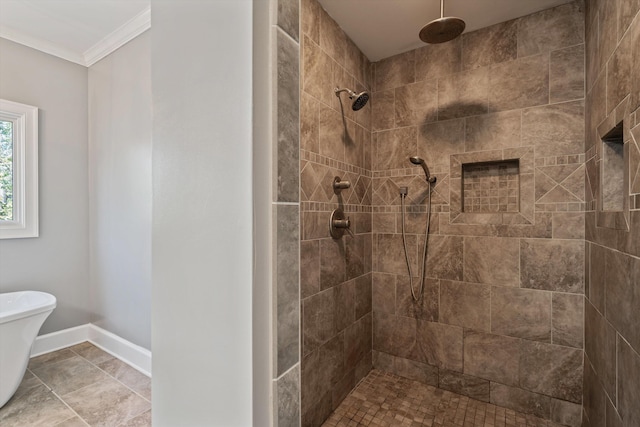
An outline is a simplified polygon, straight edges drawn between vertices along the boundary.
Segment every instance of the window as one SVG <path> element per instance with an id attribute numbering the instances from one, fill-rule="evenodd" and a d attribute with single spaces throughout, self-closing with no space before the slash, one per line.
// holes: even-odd
<path id="1" fill-rule="evenodd" d="M 34 107 L 5 100 L 0 100 L 0 239 L 38 237 L 38 109 Z"/>

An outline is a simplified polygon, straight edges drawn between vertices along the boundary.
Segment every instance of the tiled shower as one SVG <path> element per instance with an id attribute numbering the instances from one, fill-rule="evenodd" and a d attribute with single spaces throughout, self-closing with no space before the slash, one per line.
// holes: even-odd
<path id="1" fill-rule="evenodd" d="M 640 25 L 638 0 L 578 1 L 469 33 L 443 45 L 429 45 L 372 64 L 315 0 L 300 1 L 300 348 L 300 413 L 302 426 L 319 426 L 373 367 L 477 399 L 571 426 L 640 426 L 640 336 L 637 331 L 640 309 L 640 159 Z M 412 301 L 401 238 L 400 186 L 408 187 L 407 241 L 414 274 L 418 271 L 425 229 L 427 185 L 422 170 L 408 161 L 415 154 L 425 159 L 437 181 L 432 189 L 432 213 L 424 297 L 418 302 Z M 350 218 L 354 235 L 335 240 L 327 234 L 331 211 L 340 206 Z M 373 99 L 357 113 L 334 95 L 335 87 L 370 91 Z M 619 210 L 604 204 L 600 181 L 622 194 Z M 619 147 L 601 140 L 620 122 L 624 123 Z M 351 182 L 350 188 L 336 193 L 331 185 L 335 177 Z"/>

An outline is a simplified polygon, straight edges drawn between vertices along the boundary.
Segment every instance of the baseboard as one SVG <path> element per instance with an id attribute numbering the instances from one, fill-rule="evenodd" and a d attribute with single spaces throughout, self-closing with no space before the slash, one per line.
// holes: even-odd
<path id="1" fill-rule="evenodd" d="M 36 337 L 36 338 L 31 350 L 31 357 L 35 357 L 58 350 L 75 345 L 88 340 L 89 334 L 89 324 L 79 326 L 70 328 Z"/>
<path id="2" fill-rule="evenodd" d="M 110 354 L 128 364 L 144 374 L 151 377 L 151 367 L 152 355 L 151 351 L 130 342 L 112 333 L 92 324 L 89 324 L 89 334 L 88 341 Z"/>
<path id="3" fill-rule="evenodd" d="M 32 348 L 31 357 L 37 356 L 75 345 L 85 341 L 88 341 L 146 375 L 151 377 L 151 365 L 152 355 L 150 351 L 126 340 L 93 324 L 87 324 L 39 336 L 36 339 Z"/>

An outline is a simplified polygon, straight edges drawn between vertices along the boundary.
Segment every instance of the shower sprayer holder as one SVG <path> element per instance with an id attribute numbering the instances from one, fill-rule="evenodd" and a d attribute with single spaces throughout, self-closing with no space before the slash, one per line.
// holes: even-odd
<path id="1" fill-rule="evenodd" d="M 345 180 L 341 180 L 341 178 L 335 175 L 332 186 L 335 194 L 338 195 L 343 190 L 347 189 L 351 187 L 351 183 L 350 182 Z"/>
<path id="2" fill-rule="evenodd" d="M 352 238 L 354 235 L 350 228 L 351 224 L 349 217 L 345 217 L 344 213 L 342 209 L 335 209 L 331 214 L 329 224 L 329 228 L 330 234 L 333 239 L 340 239 L 344 234 L 346 230 Z"/>

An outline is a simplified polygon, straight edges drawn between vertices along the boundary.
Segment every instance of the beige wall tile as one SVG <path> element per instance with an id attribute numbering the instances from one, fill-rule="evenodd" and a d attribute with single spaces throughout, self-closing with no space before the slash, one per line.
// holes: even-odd
<path id="1" fill-rule="evenodd" d="M 585 73 L 584 66 L 585 44 L 580 44 L 575 46 L 570 47 L 551 52 L 550 57 L 550 102 L 553 103 L 585 98 Z"/>
<path id="2" fill-rule="evenodd" d="M 426 277 L 461 281 L 463 274 L 463 241 L 462 237 L 456 236 L 447 236 L 436 235 L 430 236 L 427 257 Z"/>
<path id="3" fill-rule="evenodd" d="M 417 337 L 416 346 L 413 358 L 431 365 L 436 366 L 441 369 L 446 369 L 459 372 L 463 372 L 463 329 L 459 327 L 419 320 L 417 327 Z"/>
<path id="4" fill-rule="evenodd" d="M 518 32 L 518 56 L 520 57 L 542 53 L 561 48 L 581 44 L 584 40 L 584 19 L 582 2 L 575 1 L 568 4 L 536 13 L 520 18 Z"/>
<path id="5" fill-rule="evenodd" d="M 506 112 L 481 115 L 467 118 L 465 132 L 465 151 L 468 152 L 480 151 L 519 146 L 521 138 L 521 111 L 508 111 Z"/>
<path id="6" fill-rule="evenodd" d="M 415 49 L 389 58 L 384 59 L 374 64 L 374 72 L 375 76 L 374 83 L 374 91 L 379 91 L 387 89 L 394 89 L 401 86 L 415 82 Z"/>
<path id="7" fill-rule="evenodd" d="M 462 35 L 463 49 L 462 60 L 464 69 L 469 69 L 482 67 L 497 63 L 503 62 L 516 59 L 517 55 L 517 44 L 518 20 L 512 20 L 484 28 Z"/>
<path id="8" fill-rule="evenodd" d="M 585 358 L 583 379 L 583 404 L 584 410 L 592 427 L 605 425 L 606 400 L 607 398 L 595 372 L 594 372 L 588 359 Z"/>
<path id="9" fill-rule="evenodd" d="M 421 287 L 419 276 L 414 277 L 413 282 L 414 291 L 418 297 L 418 301 L 414 300 L 411 292 L 408 274 L 397 276 L 396 289 L 396 315 L 431 321 L 438 321 L 439 305 L 440 296 L 439 293 L 440 288 L 438 280 L 425 278 L 423 287 Z M 420 272 L 414 272 L 415 276 Z M 421 294 L 421 288 L 423 293 Z"/>
<path id="10" fill-rule="evenodd" d="M 577 293 L 584 293 L 584 241 L 525 239 L 521 241 L 520 255 L 521 265 L 521 287 L 528 288 Z"/>
<path id="11" fill-rule="evenodd" d="M 420 125 L 421 123 L 436 121 L 438 117 L 438 86 L 436 80 L 425 80 L 415 83 L 406 85 L 395 89 L 395 126 L 399 127 Z"/>
<path id="12" fill-rule="evenodd" d="M 605 310 L 607 319 L 619 333 L 621 333 L 636 351 L 640 351 L 640 330 L 638 326 L 640 322 L 640 259 L 625 255 L 619 252 L 607 251 L 605 261 L 605 281 L 606 287 Z"/>
<path id="13" fill-rule="evenodd" d="M 430 168 L 441 166 L 446 168 L 450 163 L 450 155 L 464 152 L 465 122 L 461 119 L 457 119 L 424 124 L 419 128 L 417 149 L 418 155 L 424 159 L 428 164 Z"/>
<path id="14" fill-rule="evenodd" d="M 491 66 L 489 82 L 489 111 L 501 111 L 547 104 L 549 100 L 549 55 L 543 54 L 519 59 Z"/>
<path id="15" fill-rule="evenodd" d="M 583 354 L 581 350 L 560 346 L 523 340 L 520 364 L 520 386 L 528 390 L 556 398 L 581 404 L 582 394 L 582 369 Z"/>
<path id="16" fill-rule="evenodd" d="M 303 355 L 308 355 L 313 351 L 333 337 L 336 331 L 335 294 L 333 289 L 328 289 L 302 301 L 302 321 Z"/>
<path id="17" fill-rule="evenodd" d="M 583 348 L 584 324 L 584 296 L 577 294 L 570 294 L 552 293 L 552 343 L 572 347 Z"/>
<path id="18" fill-rule="evenodd" d="M 491 332 L 498 334 L 546 342 L 551 342 L 551 293 L 534 290 L 498 287 L 494 286 L 491 293 Z"/>
<path id="19" fill-rule="evenodd" d="M 587 302 L 585 308 L 585 350 L 585 354 L 599 379 L 600 387 L 608 393 L 608 395 L 615 399 L 616 395 L 616 331 L 606 320 L 591 304 Z"/>
<path id="20" fill-rule="evenodd" d="M 519 370 L 521 341 L 520 339 L 466 330 L 464 337 L 464 373 L 489 380 L 515 386 L 519 385 Z"/>
<path id="21" fill-rule="evenodd" d="M 373 349 L 390 354 L 406 358 L 411 357 L 414 353 L 416 345 L 416 319 L 407 318 L 374 311 L 373 318 Z"/>
<path id="22" fill-rule="evenodd" d="M 416 69 L 416 82 L 421 80 L 442 78 L 461 71 L 462 38 L 458 38 L 446 43 L 436 44 L 427 44 L 426 46 L 416 49 L 415 53 Z M 439 58 L 435 62 L 433 58 Z"/>
<path id="23" fill-rule="evenodd" d="M 486 285 L 457 282 L 453 282 L 441 280 L 440 307 L 440 321 L 444 323 L 487 332 L 490 332 L 490 286 Z"/>
<path id="24" fill-rule="evenodd" d="M 385 274 L 375 272 L 377 273 L 373 273 L 372 284 L 372 308 L 375 313 L 382 313 L 395 314 L 396 280 L 396 275 L 392 274 Z"/>
<path id="25" fill-rule="evenodd" d="M 517 239 L 482 237 L 466 237 L 464 240 L 464 280 L 468 282 L 484 283 L 492 285 L 513 286 L 518 286 L 520 273 L 519 270 L 519 248 L 520 244 Z"/>
<path id="26" fill-rule="evenodd" d="M 408 157 L 415 155 L 417 147 L 417 131 L 416 127 L 406 127 L 377 133 L 376 146 L 377 157 L 374 160 L 374 170 L 382 170 L 402 168 L 407 166 Z"/>
<path id="27" fill-rule="evenodd" d="M 490 398 L 490 381 L 457 372 L 441 369 L 439 373 L 439 382 L 438 387 L 442 389 L 447 390 L 467 396 L 480 401 L 488 402 Z"/>
<path id="28" fill-rule="evenodd" d="M 488 113 L 489 87 L 489 68 L 485 67 L 465 71 L 441 78 L 438 82 L 438 120 L 444 120 Z"/>
<path id="29" fill-rule="evenodd" d="M 618 355 L 619 379 L 618 388 L 619 392 L 618 399 L 618 409 L 624 425 L 634 426 L 640 424 L 640 407 L 638 403 L 640 400 L 640 381 L 637 380 L 640 378 L 640 356 L 623 340 L 618 335 L 618 344 L 619 348 Z"/>
<path id="30" fill-rule="evenodd" d="M 491 385 L 491 395 L 490 399 L 491 403 L 509 408 L 514 410 L 532 414 L 543 418 L 548 419 L 550 415 L 551 401 L 550 397 L 534 393 L 518 388 L 492 382 Z"/>
<path id="31" fill-rule="evenodd" d="M 395 128 L 395 90 L 393 89 L 374 92 L 371 100 L 372 106 L 372 130 L 375 131 L 385 130 Z"/>

